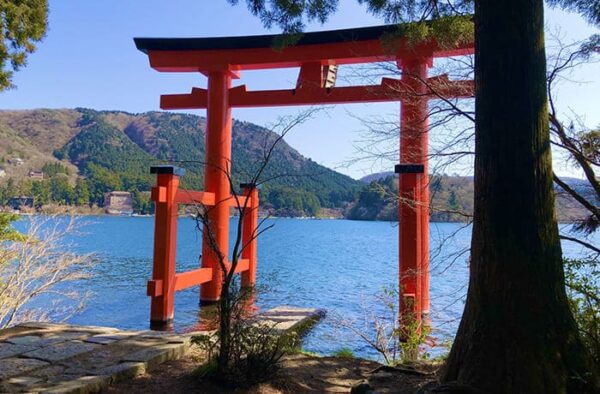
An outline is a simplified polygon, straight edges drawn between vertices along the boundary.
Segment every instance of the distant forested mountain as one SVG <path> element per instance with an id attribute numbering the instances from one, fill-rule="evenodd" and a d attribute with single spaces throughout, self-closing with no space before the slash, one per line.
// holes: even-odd
<path id="1" fill-rule="evenodd" d="M 149 173 L 150 165 L 170 163 L 186 168 L 187 172 L 182 179 L 182 188 L 203 190 L 206 118 L 194 115 L 164 112 L 133 114 L 120 111 L 100 111 L 78 108 L 61 110 L 0 111 L 0 206 L 6 205 L 10 198 L 18 196 L 33 196 L 37 205 L 53 204 L 83 206 L 102 205 L 104 193 L 117 190 L 131 191 L 136 212 L 148 213 L 152 208 L 148 192 L 156 180 Z M 328 208 L 327 216 L 343 216 L 359 220 L 397 220 L 397 177 L 392 173 L 372 174 L 358 181 L 313 162 L 282 141 L 275 151 L 264 175 L 265 183 L 261 191 L 261 207 L 276 215 L 293 216 L 316 216 L 322 208 Z M 473 208 L 473 177 L 432 176 L 430 186 L 432 198 L 431 218 L 435 221 L 463 221 Z M 276 134 L 265 128 L 246 122 L 234 121 L 232 148 L 234 185 L 247 181 L 262 159 L 265 149 L 273 144 Z M 557 197 L 558 217 L 564 221 L 579 219 L 583 214 L 582 208 L 571 198 L 558 192 Z M 590 187 L 585 181 L 567 177 L 566 182 L 585 196 Z M 34 171 L 45 173 L 41 181 Z"/>
<path id="2" fill-rule="evenodd" d="M 368 175 L 360 180 L 365 184 L 359 193 L 356 201 L 348 211 L 347 217 L 356 220 L 371 220 L 398 221 L 398 177 L 392 173 L 386 172 Z M 444 222 L 466 221 L 473 211 L 473 198 L 474 188 L 473 177 L 438 175 L 431 175 L 430 179 L 431 209 L 431 221 Z M 583 219 L 586 215 L 586 211 L 571 197 L 556 187 L 556 208 L 559 221 L 568 222 Z M 584 180 L 573 178 L 563 178 L 563 180 L 582 195 L 592 199 L 594 194 L 590 184 Z"/>
<path id="3" fill-rule="evenodd" d="M 200 116 L 162 112 L 135 114 L 118 111 L 101 111 L 79 108 L 65 110 L 0 111 L 0 167 L 5 168 L 6 176 L 0 179 L 0 205 L 13 195 L 33 194 L 38 203 L 57 202 L 69 204 L 82 203 L 85 198 L 75 199 L 75 186 L 86 187 L 87 203 L 101 205 L 104 192 L 116 190 L 132 191 L 140 198 L 155 182 L 149 171 L 150 165 L 172 163 L 187 169 L 186 175 L 182 179 L 182 187 L 201 190 L 204 182 L 202 161 L 204 157 L 206 120 Z M 282 140 L 277 146 L 263 177 L 268 180 L 261 190 L 262 206 L 279 214 L 315 216 L 321 207 L 342 209 L 352 202 L 361 184 L 353 179 L 322 166 L 305 157 Z M 247 122 L 233 121 L 232 160 L 234 185 L 247 181 L 261 162 L 265 149 L 271 146 L 277 135 L 271 131 Z M 53 174 L 43 181 L 33 181 L 26 176 L 30 170 L 38 170 L 45 166 L 58 163 L 66 169 L 60 174 Z M 23 159 L 23 165 L 15 166 L 8 162 L 13 158 Z M 52 189 L 57 189 L 57 183 L 68 189 L 54 195 Z M 57 182 L 56 177 L 63 179 Z"/>

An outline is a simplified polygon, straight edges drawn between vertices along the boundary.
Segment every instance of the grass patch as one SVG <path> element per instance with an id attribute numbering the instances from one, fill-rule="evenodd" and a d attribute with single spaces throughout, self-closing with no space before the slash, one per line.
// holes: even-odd
<path id="1" fill-rule="evenodd" d="M 344 347 L 340 349 L 333 353 L 333 356 L 340 358 L 354 358 L 356 357 L 352 350 L 353 349 L 351 349 L 347 347 Z"/>
<path id="2" fill-rule="evenodd" d="M 211 375 L 215 373 L 217 369 L 218 366 L 217 361 L 214 357 L 210 359 L 206 360 L 206 362 L 202 364 L 193 371 L 193 375 L 199 378 L 203 378 Z"/>

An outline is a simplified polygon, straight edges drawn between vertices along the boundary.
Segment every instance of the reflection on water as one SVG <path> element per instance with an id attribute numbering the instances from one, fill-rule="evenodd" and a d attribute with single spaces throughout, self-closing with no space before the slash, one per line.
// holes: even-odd
<path id="1" fill-rule="evenodd" d="M 304 345 L 307 350 L 322 353 L 329 353 L 348 346 L 361 356 L 375 356 L 374 352 L 353 334 L 339 327 L 339 319 L 361 322 L 369 314 L 384 315 L 384 305 L 374 302 L 374 296 L 380 293 L 383 287 L 393 288 L 397 286 L 398 268 L 398 228 L 393 223 L 328 220 L 271 219 L 274 226 L 259 239 L 258 286 L 268 289 L 258 294 L 257 307 L 262 310 L 281 305 L 322 308 L 328 312 L 327 317 L 308 334 Z M 91 290 L 93 294 L 85 311 L 69 320 L 75 324 L 104 325 L 127 329 L 147 329 L 149 324 L 149 299 L 146 295 L 146 283 L 151 273 L 153 217 L 95 217 L 84 219 L 92 223 L 84 228 L 83 234 L 72 238 L 78 252 L 94 252 L 99 261 L 95 268 L 94 277 L 77 284 L 82 291 Z M 467 262 L 471 231 L 470 227 L 454 223 L 431 223 L 431 316 L 434 336 L 440 339 L 451 337 L 455 333 L 463 309 L 468 275 Z M 190 331 L 203 326 L 215 312 L 215 305 L 199 307 L 199 289 L 195 287 L 177 293 L 175 303 L 175 319 L 173 329 L 177 331 Z M 178 272 L 198 268 L 201 238 L 192 219 L 182 218 L 179 222 L 179 234 L 177 248 Z M 564 253 L 571 256 L 581 253 L 581 248 L 573 244 L 564 244 Z"/>

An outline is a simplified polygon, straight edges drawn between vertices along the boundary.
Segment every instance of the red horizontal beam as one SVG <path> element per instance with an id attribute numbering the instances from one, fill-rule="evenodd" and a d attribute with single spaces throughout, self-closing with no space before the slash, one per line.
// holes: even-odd
<path id="1" fill-rule="evenodd" d="M 250 263 L 249 259 L 239 259 L 235 270 L 235 273 L 238 273 L 247 271 L 249 268 L 249 263 Z"/>
<path id="2" fill-rule="evenodd" d="M 470 98 L 475 96 L 475 84 L 473 80 L 465 80 L 453 81 L 449 80 L 447 74 L 443 74 L 435 77 L 428 78 L 427 85 L 429 91 L 429 95 L 433 98 L 437 97 L 450 99 L 453 98 Z"/>
<path id="3" fill-rule="evenodd" d="M 201 204 L 207 206 L 211 206 L 215 205 L 215 195 L 214 193 L 199 191 L 195 191 L 183 189 L 178 189 L 175 198 L 175 203 L 180 204 Z"/>
<path id="4" fill-rule="evenodd" d="M 230 197 L 224 200 L 220 201 L 216 201 L 212 204 L 210 205 L 214 205 L 227 204 L 232 207 L 238 207 L 238 203 L 240 208 L 244 207 L 244 203 L 245 204 L 248 197 L 239 195 L 233 196 L 235 195 L 231 195 Z M 249 207 L 251 202 L 249 200 L 246 206 Z"/>
<path id="5" fill-rule="evenodd" d="M 223 203 L 215 200 L 215 194 L 210 192 L 186 190 L 187 189 L 178 189 L 175 198 L 174 203 L 179 204 L 201 204 L 207 206 L 212 206 Z M 166 192 L 165 188 L 155 187 L 152 190 L 152 197 L 153 201 L 160 202 L 166 201 Z M 240 207 L 243 207 L 249 197 L 238 195 L 237 199 L 233 196 L 226 200 L 225 202 L 231 206 L 237 207 L 238 203 Z M 251 201 L 248 201 L 246 206 L 250 206 Z"/>
<path id="6" fill-rule="evenodd" d="M 385 77 L 380 85 L 341 87 L 328 88 L 312 87 L 295 89 L 248 91 L 245 85 L 230 88 L 229 103 L 231 107 L 264 107 L 319 104 L 334 104 L 399 101 L 405 98 L 409 98 L 415 92 L 406 86 L 402 81 Z M 473 97 L 474 87 L 474 81 L 451 81 L 445 76 L 428 78 L 427 84 L 429 91 L 426 95 L 430 98 L 444 97 L 448 99 Z M 171 95 L 161 95 L 161 109 L 199 109 L 206 108 L 207 98 L 206 89 L 194 88 L 191 94 Z"/>
<path id="7" fill-rule="evenodd" d="M 176 274 L 175 277 L 175 291 L 177 291 L 210 282 L 212 279 L 212 268 L 200 268 L 198 269 Z M 163 293 L 163 280 L 149 280 L 147 284 L 147 295 L 153 297 L 160 297 Z M 238 273 L 248 271 L 250 262 L 249 259 L 239 259 L 235 272 Z"/>
<path id="8" fill-rule="evenodd" d="M 238 207 L 238 203 L 239 204 L 239 208 L 243 208 L 244 206 L 249 207 L 251 206 L 251 198 L 245 196 L 239 195 L 237 195 L 237 202 L 233 195 L 230 204 L 234 207 Z M 247 202 L 245 201 L 248 200 Z"/>
<path id="9" fill-rule="evenodd" d="M 422 58 L 468 55 L 473 53 L 473 44 L 462 44 L 452 49 L 439 49 L 435 43 L 427 43 L 411 47 L 405 40 L 400 40 L 396 46 L 382 44 L 382 40 L 366 40 L 364 41 L 349 41 L 338 43 L 312 45 L 290 46 L 280 50 L 265 48 L 202 50 L 149 50 L 148 54 L 151 67 L 162 72 L 193 72 L 230 71 L 266 69 L 292 67 L 298 67 L 307 62 L 319 62 L 323 65 L 333 64 L 337 65 L 393 61 L 403 58 L 424 57 Z"/>
<path id="10" fill-rule="evenodd" d="M 328 88 L 308 88 L 284 90 L 247 91 L 245 85 L 230 89 L 230 106 L 235 107 L 280 106 L 299 105 L 322 104 L 338 104 L 358 102 L 373 102 L 396 101 L 397 97 L 390 91 L 383 89 L 379 86 L 364 86 Z"/>
<path id="11" fill-rule="evenodd" d="M 202 268 L 182 273 L 175 274 L 175 290 L 177 291 L 212 281 L 212 268 Z"/>
<path id="12" fill-rule="evenodd" d="M 160 109 L 174 109 L 179 108 L 183 109 L 202 108 L 207 108 L 208 99 L 207 90 L 205 89 L 193 87 L 190 94 L 177 94 L 161 95 L 160 100 Z M 194 107 L 190 107 L 191 103 L 193 103 Z"/>
<path id="13" fill-rule="evenodd" d="M 189 94 L 173 94 L 161 95 L 160 100 L 160 108 L 164 110 L 183 109 L 206 109 L 208 97 L 206 89 L 196 88 L 192 88 L 192 92 Z"/>

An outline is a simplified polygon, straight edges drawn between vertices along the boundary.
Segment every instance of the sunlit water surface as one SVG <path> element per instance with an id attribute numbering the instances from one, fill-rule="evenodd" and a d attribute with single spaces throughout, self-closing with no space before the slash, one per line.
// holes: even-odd
<path id="1" fill-rule="evenodd" d="M 352 332 L 344 327 L 349 321 L 358 327 L 367 327 L 373 316 L 386 316 L 383 303 L 376 300 L 383 288 L 396 288 L 398 273 L 398 229 L 395 223 L 339 220 L 271 219 L 267 224 L 275 225 L 259 238 L 258 286 L 267 288 L 257 299 L 258 307 L 263 310 L 280 305 L 323 308 L 328 314 L 307 336 L 303 345 L 306 350 L 326 355 L 347 346 L 360 356 L 377 357 L 376 353 Z M 150 217 L 102 217 L 85 217 L 83 233 L 70 237 L 75 251 L 95 254 L 97 259 L 92 278 L 69 285 L 81 292 L 92 291 L 85 311 L 69 319 L 74 324 L 112 326 L 124 329 L 147 329 L 149 320 L 149 299 L 146 295 L 146 283 L 151 274 L 154 218 Z M 464 305 L 468 273 L 466 248 L 470 245 L 471 227 L 456 223 L 431 223 L 431 303 L 432 335 L 440 343 L 451 338 L 456 331 Z M 177 252 L 178 272 L 197 268 L 200 252 L 201 235 L 192 219 L 183 218 L 179 220 Z M 200 318 L 199 291 L 197 287 L 176 293 L 174 330 L 181 331 L 192 330 Z M 582 253 L 581 247 L 571 243 L 563 243 L 564 254 L 575 257 Z M 442 352 L 443 348 L 433 348 L 432 353 Z M 26 225 L 22 222 L 17 225 L 22 228 Z"/>

